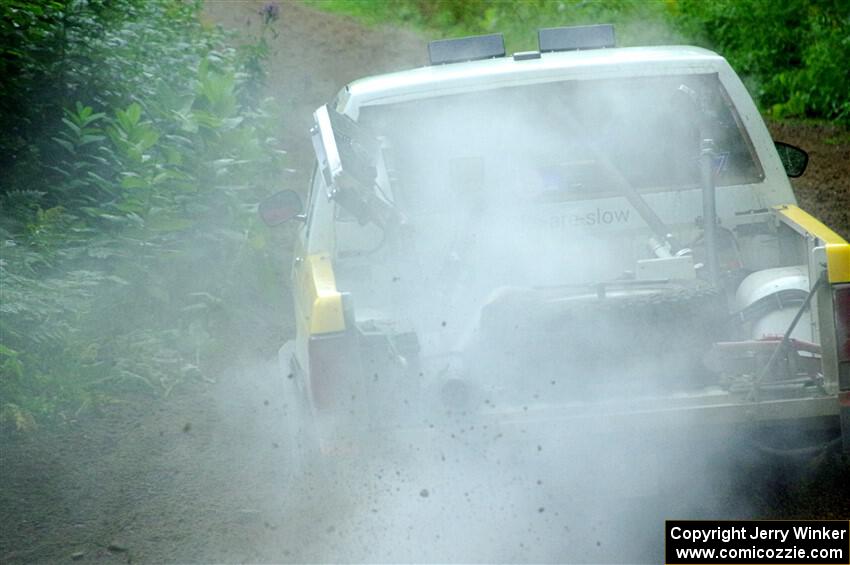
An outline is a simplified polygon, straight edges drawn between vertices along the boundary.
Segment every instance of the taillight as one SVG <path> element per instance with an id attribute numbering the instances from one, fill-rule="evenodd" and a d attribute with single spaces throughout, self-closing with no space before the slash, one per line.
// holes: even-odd
<path id="1" fill-rule="evenodd" d="M 334 407 L 347 400 L 352 393 L 360 368 L 360 361 L 356 335 L 352 330 L 326 335 L 313 335 L 308 341 L 310 389 L 314 406 L 318 409 L 326 409 Z"/>
<path id="2" fill-rule="evenodd" d="M 839 360 L 839 388 L 842 390 L 850 390 L 850 285 L 844 285 L 835 287 L 833 305 L 834 303 L 838 362 Z"/>

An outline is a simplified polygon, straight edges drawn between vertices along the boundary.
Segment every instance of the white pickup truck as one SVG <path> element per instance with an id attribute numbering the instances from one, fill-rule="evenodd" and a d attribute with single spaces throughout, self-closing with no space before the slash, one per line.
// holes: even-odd
<path id="1" fill-rule="evenodd" d="M 300 222 L 292 276 L 298 335 L 281 349 L 295 453 L 357 449 L 382 434 L 411 437 L 481 433 L 481 442 L 520 441 L 533 425 L 549 429 L 647 425 L 751 434 L 757 447 L 774 452 L 840 443 L 850 449 L 850 245 L 797 205 L 788 177 L 801 175 L 809 158 L 801 149 L 774 142 L 744 85 L 723 57 L 706 49 L 684 46 L 615 48 L 612 26 L 540 29 L 538 51 L 506 55 L 501 34 L 430 43 L 431 66 L 357 80 L 343 88 L 331 103 L 316 110 L 312 134 L 317 160 L 305 207 L 296 191 L 280 192 L 260 205 L 261 216 L 272 225 L 292 218 Z M 760 434 L 769 430 L 785 430 L 781 436 Z"/>

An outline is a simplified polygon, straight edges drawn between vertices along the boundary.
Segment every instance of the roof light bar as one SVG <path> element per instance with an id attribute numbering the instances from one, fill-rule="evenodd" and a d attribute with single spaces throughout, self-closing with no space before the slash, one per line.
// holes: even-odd
<path id="1" fill-rule="evenodd" d="M 541 53 L 546 52 L 607 48 L 615 46 L 615 39 L 614 26 L 610 24 L 538 29 L 539 49 Z"/>
<path id="2" fill-rule="evenodd" d="M 486 59 L 505 56 L 505 47 L 503 34 L 495 34 L 431 41 L 428 46 L 430 64 L 434 65 Z"/>

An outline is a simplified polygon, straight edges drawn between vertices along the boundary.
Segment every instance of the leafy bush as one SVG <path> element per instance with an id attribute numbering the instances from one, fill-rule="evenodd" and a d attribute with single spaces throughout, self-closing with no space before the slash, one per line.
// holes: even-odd
<path id="1" fill-rule="evenodd" d="M 24 428 L 34 417 L 59 414 L 114 396 L 120 388 L 167 394 L 184 377 L 199 374 L 202 361 L 221 341 L 244 308 L 225 299 L 245 285 L 261 281 L 271 267 L 253 208 L 279 172 L 282 152 L 273 136 L 270 101 L 258 101 L 264 43 L 250 44 L 237 51 L 224 31 L 206 28 L 198 21 L 199 3 L 140 0 L 69 0 L 46 2 L 12 0 L 2 3 L 0 93 L 2 171 L 0 237 L 0 420 Z"/>
<path id="2" fill-rule="evenodd" d="M 765 110 L 775 117 L 800 116 L 817 117 L 850 123 L 850 75 L 846 63 L 850 58 L 850 4 L 842 0 L 791 0 L 779 3 L 766 0 L 719 0 L 711 3 L 698 0 L 681 0 L 670 4 L 672 21 L 696 42 L 715 48 L 725 56 L 736 70 L 744 76 L 750 90 Z"/>

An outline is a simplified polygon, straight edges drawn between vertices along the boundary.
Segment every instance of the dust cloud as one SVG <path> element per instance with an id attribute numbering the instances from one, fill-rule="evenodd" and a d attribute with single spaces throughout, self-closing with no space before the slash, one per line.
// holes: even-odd
<path id="1" fill-rule="evenodd" d="M 392 342 L 401 333 L 416 335 L 417 346 L 404 354 L 390 347 L 394 360 L 363 371 L 364 384 L 346 405 L 349 416 L 314 416 L 333 422 L 333 432 L 351 439 L 351 450 L 316 459 L 290 476 L 287 492 L 296 499 L 301 547 L 289 555 L 294 561 L 446 562 L 657 562 L 662 558 L 664 518 L 746 517 L 747 505 L 729 500 L 731 481 L 748 467 L 733 441 L 699 425 L 687 411 L 658 414 L 672 396 L 696 395 L 717 384 L 717 376 L 704 366 L 703 357 L 721 329 L 726 296 L 717 292 L 701 310 L 681 306 L 691 289 L 705 289 L 701 280 L 641 283 L 634 274 L 638 260 L 656 258 L 650 246 L 651 224 L 619 187 L 625 182 L 640 192 L 675 238 L 694 248 L 685 253 L 698 265 L 705 254 L 699 247 L 701 204 L 698 163 L 700 135 L 711 134 L 724 149 L 730 165 L 718 174 L 719 186 L 744 182 L 753 167 L 727 108 L 721 104 L 716 77 L 691 75 L 641 79 L 561 82 L 500 89 L 361 108 L 359 124 L 380 141 L 381 153 L 373 155 L 381 196 L 395 206 L 405 221 L 382 230 L 356 221 L 344 208 L 334 211 L 336 243 L 334 263 L 338 287 L 351 296 L 358 322 Z M 699 93 L 711 116 L 710 126 L 702 126 L 697 108 L 681 100 L 682 84 Z M 625 414 L 640 405 L 645 414 Z"/>

